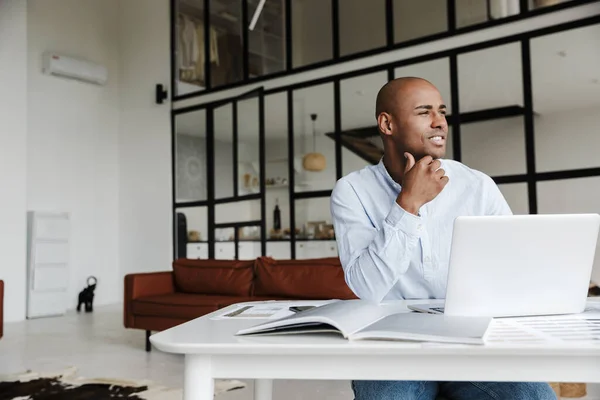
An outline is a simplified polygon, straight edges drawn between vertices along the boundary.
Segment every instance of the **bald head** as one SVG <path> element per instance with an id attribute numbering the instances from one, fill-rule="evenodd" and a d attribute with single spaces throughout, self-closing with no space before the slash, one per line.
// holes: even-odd
<path id="1" fill-rule="evenodd" d="M 385 156 L 389 159 L 394 159 L 402 165 L 403 154 L 409 151 L 417 160 L 428 154 L 434 158 L 441 158 L 445 153 L 445 147 L 448 128 L 446 118 L 446 109 L 441 94 L 435 86 L 425 79 L 414 77 L 403 77 L 388 82 L 379 91 L 376 101 L 376 116 L 378 128 L 383 140 Z"/>
<path id="2" fill-rule="evenodd" d="M 406 92 L 408 90 L 415 85 L 424 84 L 434 86 L 430 82 L 422 78 L 414 77 L 401 77 L 390 81 L 383 86 L 379 91 L 376 100 L 376 118 L 383 112 L 391 113 L 397 106 L 397 102 Z"/>

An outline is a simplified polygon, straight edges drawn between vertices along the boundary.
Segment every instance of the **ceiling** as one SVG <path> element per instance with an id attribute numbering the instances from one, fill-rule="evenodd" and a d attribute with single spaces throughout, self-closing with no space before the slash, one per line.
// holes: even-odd
<path id="1" fill-rule="evenodd" d="M 531 55 L 534 111 L 539 114 L 551 113 L 600 106 L 600 25 L 594 25 L 536 38 L 531 41 Z M 523 103 L 520 44 L 515 43 L 460 55 L 458 59 L 460 107 L 463 112 Z M 380 72 L 341 81 L 342 130 L 359 128 L 375 124 L 374 105 L 377 92 L 386 81 L 387 73 Z M 296 135 L 312 135 L 311 113 L 317 113 L 316 127 L 317 134 L 321 135 L 334 130 L 334 103 L 333 82 L 295 91 L 293 95 L 294 127 Z M 433 82 L 438 87 L 451 112 L 449 65 L 446 58 L 395 69 L 396 76 L 421 76 Z M 267 140 L 287 138 L 287 102 L 286 93 L 279 93 L 265 97 L 265 131 Z M 238 123 L 240 140 L 258 141 L 258 101 L 254 99 L 238 104 Z M 195 135 L 202 135 L 205 120 L 204 111 L 177 116 L 177 132 Z M 225 106 L 218 110 L 215 116 L 215 132 L 217 140 L 231 141 L 231 106 Z"/>

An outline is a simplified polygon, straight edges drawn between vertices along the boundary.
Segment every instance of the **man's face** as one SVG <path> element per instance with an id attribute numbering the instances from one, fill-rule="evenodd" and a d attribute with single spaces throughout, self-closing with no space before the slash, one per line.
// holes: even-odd
<path id="1" fill-rule="evenodd" d="M 445 156 L 448 133 L 448 125 L 445 117 L 446 109 L 439 92 L 434 86 L 425 81 L 415 81 L 406 84 L 397 94 L 395 110 L 392 115 L 392 138 L 398 150 L 410 152 L 417 160 L 427 155 L 437 159 Z"/>

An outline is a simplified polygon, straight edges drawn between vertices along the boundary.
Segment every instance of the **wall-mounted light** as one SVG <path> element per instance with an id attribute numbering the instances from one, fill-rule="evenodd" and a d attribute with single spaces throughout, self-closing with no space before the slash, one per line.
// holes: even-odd
<path id="1" fill-rule="evenodd" d="M 156 104 L 161 104 L 166 100 L 168 96 L 168 92 L 164 87 L 162 84 L 156 84 L 155 91 L 155 98 Z"/>

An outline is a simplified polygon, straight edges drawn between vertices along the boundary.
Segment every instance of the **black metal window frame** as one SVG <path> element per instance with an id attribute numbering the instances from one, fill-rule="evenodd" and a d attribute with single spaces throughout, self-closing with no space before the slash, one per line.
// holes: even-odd
<path id="1" fill-rule="evenodd" d="M 446 31 L 396 43 L 394 39 L 394 19 L 393 10 L 394 0 L 385 0 L 386 45 L 380 47 L 346 55 L 340 56 L 339 14 L 340 0 L 321 0 L 324 2 L 329 1 L 331 6 L 332 48 L 332 58 L 328 60 L 298 67 L 293 67 L 292 59 L 293 49 L 292 26 L 291 0 L 284 0 L 285 36 L 285 70 L 252 78 L 248 77 L 248 63 L 249 57 L 248 38 L 249 34 L 247 30 L 249 15 L 248 0 L 241 0 L 243 27 L 242 26 L 243 80 L 213 87 L 211 86 L 210 49 L 210 0 L 203 0 L 204 16 L 204 27 L 205 75 L 206 87 L 198 91 L 181 95 L 176 93 L 177 81 L 177 70 L 176 59 L 177 37 L 176 27 L 177 15 L 177 0 L 170 0 L 171 46 L 171 98 L 173 102 L 205 95 L 211 93 L 230 89 L 302 72 L 313 70 L 394 50 L 426 43 L 517 21 L 590 3 L 598 2 L 600 0 L 573 0 L 533 10 L 529 9 L 527 0 L 520 0 L 520 12 L 514 15 L 458 28 L 456 26 L 456 7 L 455 0 L 447 0 L 447 27 Z M 486 0 L 489 9 L 489 0 Z"/>
<path id="2" fill-rule="evenodd" d="M 334 83 L 334 113 L 336 165 L 336 178 L 342 177 L 341 114 L 341 82 L 347 79 L 378 72 L 386 72 L 389 79 L 393 78 L 395 68 L 443 58 L 449 58 L 450 84 L 453 114 L 447 117 L 452 128 L 453 142 L 453 159 L 461 162 L 461 149 L 460 130 L 461 124 L 518 116 L 524 116 L 524 141 L 526 161 L 526 172 L 522 174 L 495 176 L 491 178 L 498 184 L 527 183 L 529 214 L 536 214 L 538 209 L 537 188 L 538 182 L 600 176 L 600 167 L 540 172 L 535 171 L 535 156 L 532 85 L 531 72 L 530 41 L 535 38 L 592 25 L 600 24 L 600 14 L 590 17 L 553 26 L 496 39 L 491 41 L 468 45 L 373 67 L 361 69 L 266 90 L 260 89 L 260 102 L 263 106 L 260 118 L 261 133 L 260 148 L 261 177 L 265 177 L 264 98 L 269 95 L 283 93 L 287 94 L 288 142 L 288 167 L 291 258 L 295 258 L 295 235 L 295 200 L 330 197 L 332 190 L 301 192 L 294 192 L 294 122 L 293 91 L 327 83 Z M 521 54 L 523 95 L 523 107 L 509 106 L 474 112 L 461 113 L 459 101 L 458 70 L 458 55 L 515 43 L 520 43 Z M 266 255 L 266 242 L 270 241 L 266 236 L 265 216 L 266 198 L 264 180 L 261 184 L 261 194 L 227 199 L 214 199 L 214 170 L 210 166 L 214 161 L 212 130 L 212 112 L 207 115 L 207 157 L 208 199 L 205 201 L 177 203 L 173 188 L 174 248 L 176 248 L 176 211 L 183 208 L 203 206 L 208 206 L 210 257 L 214 256 L 214 206 L 219 203 L 246 200 L 250 198 L 261 200 L 261 249 L 262 255 Z M 176 138 L 175 121 L 177 115 L 204 109 L 209 110 L 221 104 L 235 100 L 238 96 L 233 98 L 172 110 L 172 183 L 175 188 L 175 142 Z M 231 223 L 232 227 L 244 223 Z"/>

